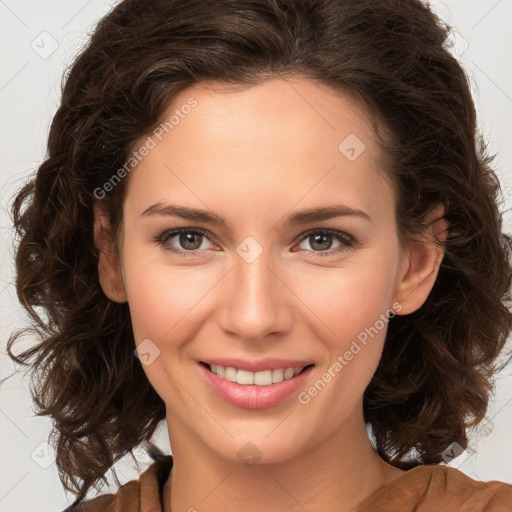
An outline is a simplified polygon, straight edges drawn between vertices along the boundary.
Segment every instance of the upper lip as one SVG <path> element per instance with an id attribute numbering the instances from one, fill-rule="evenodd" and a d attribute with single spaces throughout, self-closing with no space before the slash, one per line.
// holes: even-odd
<path id="1" fill-rule="evenodd" d="M 200 361 L 210 365 L 219 365 L 225 367 L 232 367 L 238 369 L 254 372 L 262 371 L 270 369 L 271 370 L 281 368 L 285 369 L 290 368 L 301 368 L 313 364 L 311 361 L 291 359 L 281 359 L 271 358 L 256 360 L 249 360 L 238 358 L 213 358 Z"/>

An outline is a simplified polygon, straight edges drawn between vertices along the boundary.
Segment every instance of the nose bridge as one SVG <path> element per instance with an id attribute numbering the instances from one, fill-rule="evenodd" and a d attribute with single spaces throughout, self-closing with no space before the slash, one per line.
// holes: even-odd
<path id="1" fill-rule="evenodd" d="M 226 291 L 226 306 L 222 320 L 222 327 L 248 341 L 257 341 L 272 333 L 284 330 L 290 313 L 286 311 L 286 306 L 282 288 L 283 286 L 276 277 L 271 252 L 265 249 L 252 237 L 247 237 L 236 249 L 237 254 L 234 260 L 234 267 L 230 278 L 225 285 L 230 289 Z"/>

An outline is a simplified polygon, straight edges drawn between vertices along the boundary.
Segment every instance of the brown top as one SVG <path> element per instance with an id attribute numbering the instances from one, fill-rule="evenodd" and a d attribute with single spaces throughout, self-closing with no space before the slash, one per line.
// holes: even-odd
<path id="1" fill-rule="evenodd" d="M 423 465 L 408 471 L 399 476 L 364 500 L 355 508 L 353 512 L 512 512 L 512 485 L 495 481 L 489 482 L 476 481 L 454 468 L 436 465 Z M 138 479 L 131 481 L 120 487 L 116 494 L 104 495 L 82 503 L 76 507 L 67 509 L 71 512 L 163 512 L 162 497 L 163 487 L 172 467 L 172 455 L 153 463 Z"/>

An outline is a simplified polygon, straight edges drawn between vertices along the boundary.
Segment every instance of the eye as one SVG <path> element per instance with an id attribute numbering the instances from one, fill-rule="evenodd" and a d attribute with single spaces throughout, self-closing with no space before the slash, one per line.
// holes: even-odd
<path id="1" fill-rule="evenodd" d="M 304 249 L 315 257 L 321 257 L 328 256 L 349 249 L 356 247 L 356 240 L 351 236 L 345 233 L 339 231 L 327 229 L 321 230 L 315 230 L 309 231 L 301 235 L 301 245 L 308 241 L 313 250 Z M 338 242 L 338 245 L 332 248 L 333 241 Z"/>
<path id="2" fill-rule="evenodd" d="M 175 230 L 167 231 L 158 236 L 155 240 L 157 244 L 162 246 L 165 250 L 183 256 L 194 256 L 198 253 L 210 249 L 207 243 L 204 247 L 204 241 L 209 241 L 209 234 L 201 229 L 181 228 Z M 314 257 L 323 257 L 332 255 L 339 252 L 353 248 L 358 244 L 352 236 L 340 231 L 325 229 L 322 230 L 319 229 L 306 232 L 299 237 L 302 246 L 307 241 L 313 249 L 304 249 Z M 339 244 L 333 248 L 333 242 L 337 242 Z"/>
<path id="3" fill-rule="evenodd" d="M 208 239 L 206 232 L 198 229 L 183 228 L 165 232 L 158 237 L 155 241 L 158 244 L 164 247 L 164 249 L 184 256 L 192 255 L 200 251 L 207 250 L 208 246 L 204 247 L 203 242 Z M 178 244 L 178 248 L 174 247 Z"/>

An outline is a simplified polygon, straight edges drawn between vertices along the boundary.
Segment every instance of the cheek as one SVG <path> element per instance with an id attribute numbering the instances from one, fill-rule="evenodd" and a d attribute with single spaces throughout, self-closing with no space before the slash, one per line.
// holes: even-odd
<path id="1" fill-rule="evenodd" d="M 308 298 L 305 302 L 317 319 L 325 328 L 323 332 L 331 340 L 330 344 L 333 348 L 337 347 L 341 350 L 347 342 L 377 323 L 378 330 L 382 330 L 380 318 L 391 307 L 392 282 L 389 276 L 389 268 L 385 269 L 382 265 L 370 266 L 369 270 L 350 268 L 345 268 L 341 270 L 328 269 L 324 276 L 315 275 L 307 277 L 303 276 L 297 284 L 300 288 L 297 295 Z"/>
<path id="2" fill-rule="evenodd" d="M 141 354 L 149 352 L 151 358 L 148 364 L 144 364 L 143 356 L 140 356 L 144 371 L 151 384 L 167 405 L 182 407 L 187 403 L 187 395 L 182 386 L 176 384 L 185 378 L 188 366 L 180 364 L 187 358 L 181 356 L 188 341 L 194 338 L 196 332 L 201 324 L 201 303 L 218 280 L 218 276 L 212 276 L 212 270 L 202 272 L 193 267 L 187 268 L 183 267 L 171 269 L 167 266 L 146 261 L 142 258 L 131 257 L 125 259 L 125 283 L 134 335 L 136 345 L 145 344 Z"/>
<path id="3" fill-rule="evenodd" d="M 307 298 L 307 303 L 317 320 L 317 324 L 321 323 L 321 338 L 328 355 L 321 368 L 323 372 L 318 389 L 306 390 L 305 403 L 321 390 L 323 385 L 331 390 L 323 394 L 316 404 L 327 406 L 334 396 L 343 398 L 344 406 L 332 411 L 328 414 L 343 415 L 357 397 L 361 396 L 378 366 L 383 348 L 390 316 L 393 286 L 393 260 L 372 258 L 365 261 L 362 258 L 358 265 L 340 270 L 329 269 L 325 278 L 302 279 L 299 295 Z"/>
<path id="4" fill-rule="evenodd" d="M 126 265 L 126 287 L 136 342 L 144 338 L 154 339 L 156 343 L 185 336 L 186 332 L 194 323 L 194 316 L 199 310 L 200 301 L 215 284 L 211 271 L 202 272 L 195 268 L 188 269 L 184 268 L 171 270 L 167 267 L 160 265 L 144 266 L 138 271 L 139 264 Z"/>
<path id="5" fill-rule="evenodd" d="M 386 274 L 377 272 L 364 274 L 347 272 L 344 276 L 340 274 L 327 282 L 316 280 L 317 286 L 311 289 L 308 298 L 314 304 L 311 308 L 327 328 L 322 328 L 322 341 L 327 353 L 316 379 L 298 395 L 298 401 L 305 407 L 304 411 L 316 411 L 306 415 L 306 422 L 317 423 L 316 417 L 322 417 L 320 429 L 327 435 L 334 426 L 343 422 L 361 399 L 378 366 L 381 356 L 391 311 L 389 308 L 390 288 L 388 281 L 378 277 Z"/>

